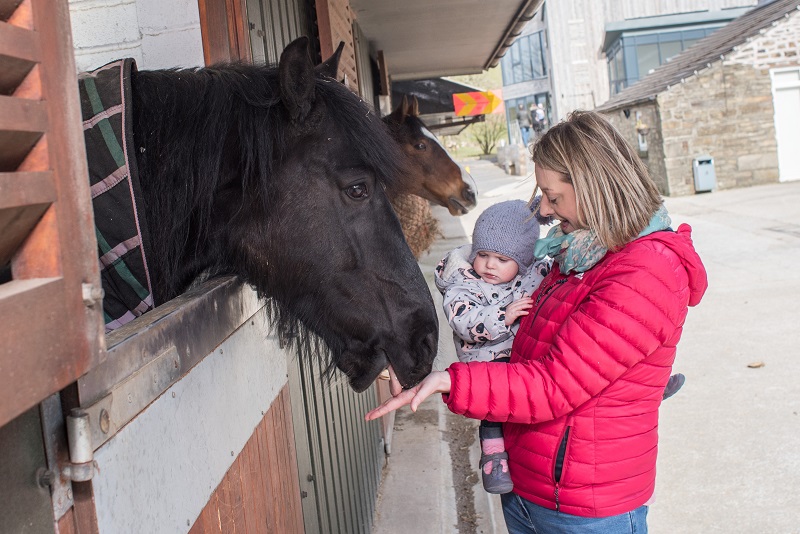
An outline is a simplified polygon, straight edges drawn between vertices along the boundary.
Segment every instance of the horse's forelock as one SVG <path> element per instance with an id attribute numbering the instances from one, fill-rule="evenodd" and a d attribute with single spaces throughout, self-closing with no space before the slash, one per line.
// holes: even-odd
<path id="1" fill-rule="evenodd" d="M 330 118 L 338 125 L 347 137 L 348 143 L 357 153 L 366 166 L 374 169 L 379 180 L 390 188 L 398 186 L 407 172 L 407 161 L 399 146 L 392 138 L 387 127 L 365 102 L 340 83 L 323 78 L 318 78 L 317 93 L 326 103 Z"/>

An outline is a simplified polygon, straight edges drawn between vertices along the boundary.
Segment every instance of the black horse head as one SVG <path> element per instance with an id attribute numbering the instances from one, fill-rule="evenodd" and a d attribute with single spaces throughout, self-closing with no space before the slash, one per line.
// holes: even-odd
<path id="1" fill-rule="evenodd" d="M 284 49 L 278 66 L 224 65 L 192 70 L 140 71 L 134 77 L 134 132 L 140 176 L 152 240 L 151 267 L 156 300 L 161 303 L 184 291 L 198 276 L 236 274 L 268 300 L 279 334 L 293 339 L 301 353 L 315 352 L 322 342 L 334 365 L 346 374 L 354 390 L 363 391 L 390 362 L 405 386 L 416 384 L 430 371 L 437 347 L 438 323 L 430 291 L 404 239 L 384 189 L 399 186 L 404 158 L 382 123 L 355 94 L 334 79 L 341 47 L 333 57 L 315 69 L 309 57 L 307 39 L 302 37 Z"/>

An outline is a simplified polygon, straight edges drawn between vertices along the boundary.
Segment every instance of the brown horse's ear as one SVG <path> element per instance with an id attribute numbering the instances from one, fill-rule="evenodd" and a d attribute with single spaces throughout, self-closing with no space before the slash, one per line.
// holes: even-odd
<path id="1" fill-rule="evenodd" d="M 416 96 L 413 96 L 408 111 L 408 115 L 415 117 L 419 117 L 419 105 L 418 100 Z"/>
<path id="2" fill-rule="evenodd" d="M 288 111 L 290 116 L 293 121 L 303 120 L 308 114 L 314 101 L 316 79 L 308 48 L 309 41 L 307 37 L 303 36 L 290 43 L 282 52 L 279 62 L 279 80 L 281 92 L 281 98 Z"/>
<path id="3" fill-rule="evenodd" d="M 411 115 L 411 105 L 406 95 L 404 95 L 403 98 L 401 106 L 402 108 L 402 118 L 401 122 L 405 122 L 404 121 L 406 117 L 407 116 Z"/>
<path id="4" fill-rule="evenodd" d="M 392 123 L 403 124 L 407 115 L 407 109 L 408 105 L 406 96 L 404 95 L 402 100 L 398 107 L 393 110 L 391 114 L 386 117 L 386 120 Z"/>
<path id="5" fill-rule="evenodd" d="M 318 73 L 333 79 L 337 79 L 339 61 L 345 44 L 344 41 L 340 41 L 340 43 L 332 56 L 315 68 Z"/>

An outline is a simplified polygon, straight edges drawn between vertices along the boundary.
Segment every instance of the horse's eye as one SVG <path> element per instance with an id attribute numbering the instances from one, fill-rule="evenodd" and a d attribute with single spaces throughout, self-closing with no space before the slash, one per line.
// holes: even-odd
<path id="1" fill-rule="evenodd" d="M 425 143 L 421 142 L 414 145 L 414 148 L 421 151 L 425 151 L 427 149 L 427 145 Z"/>
<path id="2" fill-rule="evenodd" d="M 346 188 L 345 193 L 351 198 L 357 200 L 365 199 L 369 196 L 367 185 L 364 183 L 359 183 L 350 186 Z"/>

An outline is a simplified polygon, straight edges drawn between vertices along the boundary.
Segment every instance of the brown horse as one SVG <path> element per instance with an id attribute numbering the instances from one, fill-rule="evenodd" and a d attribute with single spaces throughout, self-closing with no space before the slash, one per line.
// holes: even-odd
<path id="1" fill-rule="evenodd" d="M 434 134 L 430 131 L 419 117 L 418 99 L 412 98 L 410 102 L 405 96 L 400 105 L 389 115 L 383 119 L 388 126 L 392 136 L 400 145 L 407 158 L 410 167 L 403 193 L 416 195 L 448 209 L 452 216 L 463 215 L 476 205 L 476 193 L 464 178 L 472 179 L 450 157 Z"/>

